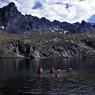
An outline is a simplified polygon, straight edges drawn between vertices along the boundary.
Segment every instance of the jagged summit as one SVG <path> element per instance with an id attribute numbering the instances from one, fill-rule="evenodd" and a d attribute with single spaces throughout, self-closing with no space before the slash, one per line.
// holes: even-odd
<path id="1" fill-rule="evenodd" d="M 10 2 L 8 6 L 11 7 L 16 7 L 14 2 L 11 2 L 11 4 Z"/>
<path id="2" fill-rule="evenodd" d="M 27 32 L 25 33 L 30 32 L 48 32 L 46 31 L 53 32 L 62 32 L 66 31 L 74 33 L 79 32 L 88 32 L 95 33 L 95 27 L 94 23 L 93 25 L 84 21 L 83 21 L 80 23 L 76 22 L 78 23 L 71 24 L 67 22 L 60 22 L 55 20 L 52 22 L 48 20 L 44 17 L 40 19 L 37 17 L 36 17 L 29 15 L 25 15 L 25 16 L 20 13 L 17 9 L 17 8 L 13 2 L 10 3 L 10 4 L 0 9 L 0 27 L 1 27 L 0 29 L 9 33 L 22 33 Z M 3 29 L 2 27 L 3 25 Z"/>
<path id="3" fill-rule="evenodd" d="M 2 9 L 1 7 L 0 11 L 6 12 L 5 11 L 17 10 L 17 8 L 15 4 L 16 3 L 11 2 L 11 3 L 8 4 L 10 5 L 4 6 Z"/>

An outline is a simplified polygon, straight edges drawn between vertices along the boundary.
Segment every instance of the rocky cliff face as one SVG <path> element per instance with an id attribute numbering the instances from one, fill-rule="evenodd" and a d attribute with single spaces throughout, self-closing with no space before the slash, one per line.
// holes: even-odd
<path id="1" fill-rule="evenodd" d="M 67 34 L 61 33 L 63 34 L 57 33 L 49 33 L 45 32 L 41 33 L 35 32 L 30 35 L 24 37 L 22 36 L 19 37 L 18 35 L 8 35 L 2 34 L 2 39 L 0 39 L 0 57 L 20 57 L 37 58 L 35 59 L 39 58 L 60 57 L 66 58 L 73 57 L 79 57 L 77 56 L 84 57 L 94 57 L 95 55 L 95 36 L 88 34 Z"/>
<path id="2" fill-rule="evenodd" d="M 18 34 L 16 33 L 33 32 L 48 32 L 46 31 L 55 32 L 60 32 L 69 31 L 71 33 L 75 33 L 86 32 L 95 33 L 95 25 L 93 24 L 87 23 L 84 21 L 83 21 L 80 23 L 76 23 L 72 24 L 65 22 L 61 22 L 54 20 L 56 21 L 51 22 L 45 18 L 38 19 L 40 18 L 29 15 L 25 15 L 25 16 L 20 13 L 17 9 L 17 8 L 14 3 L 10 3 L 10 4 L 0 9 L 0 29 L 9 33 L 13 33 Z"/>

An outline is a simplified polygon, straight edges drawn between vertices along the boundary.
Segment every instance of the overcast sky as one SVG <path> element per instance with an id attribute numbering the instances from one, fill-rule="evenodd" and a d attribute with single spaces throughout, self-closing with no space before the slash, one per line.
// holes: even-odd
<path id="1" fill-rule="evenodd" d="M 62 22 L 65 21 L 72 23 L 77 22 L 81 22 L 83 20 L 88 21 L 95 22 L 94 19 L 95 21 L 95 0 L 0 0 L 0 7 L 2 7 L 6 5 L 11 2 L 14 2 L 16 5 L 18 9 L 21 13 L 25 15 L 26 14 L 30 14 L 34 16 L 38 16 L 39 18 L 44 17 L 45 17 L 51 21 L 56 20 L 58 20 Z"/>

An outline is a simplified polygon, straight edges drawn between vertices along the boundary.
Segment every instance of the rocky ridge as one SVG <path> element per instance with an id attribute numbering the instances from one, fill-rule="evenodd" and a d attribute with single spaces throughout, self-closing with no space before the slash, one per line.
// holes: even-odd
<path id="1" fill-rule="evenodd" d="M 72 24 L 67 22 L 60 22 L 55 20 L 52 22 L 43 17 L 43 18 L 40 19 L 40 18 L 29 15 L 22 15 L 17 9 L 17 8 L 14 3 L 10 3 L 10 4 L 0 9 L 0 30 L 5 31 L 8 33 L 13 33 L 15 34 L 20 33 L 18 34 L 33 32 L 60 32 L 67 33 L 65 32 L 74 33 L 78 33 L 82 32 L 91 33 L 95 33 L 95 24 L 88 23 L 84 21 L 83 21 L 80 23 L 77 22 Z"/>

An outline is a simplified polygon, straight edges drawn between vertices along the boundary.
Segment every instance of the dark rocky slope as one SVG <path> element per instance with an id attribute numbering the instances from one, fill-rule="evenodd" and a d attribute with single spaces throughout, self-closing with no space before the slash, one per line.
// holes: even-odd
<path id="1" fill-rule="evenodd" d="M 45 32 L 37 33 L 39 32 L 34 32 L 30 34 L 32 35 L 25 35 L 27 36 L 21 35 L 23 36 L 16 35 L 10 34 L 12 35 L 6 34 L 0 34 L 0 57 L 19 57 L 36 58 L 45 58 L 54 57 L 58 57 L 60 56 L 65 58 L 81 56 L 82 57 L 94 57 L 95 55 L 95 36 L 88 34 L 65 34 Z"/>
<path id="2" fill-rule="evenodd" d="M 94 35 L 89 34 L 95 32 L 95 25 L 93 24 L 87 23 L 84 21 L 80 22 L 82 23 L 77 23 L 71 24 L 66 22 L 62 22 L 56 21 L 51 22 L 45 18 L 38 19 L 40 18 L 29 15 L 22 15 L 17 9 L 17 8 L 14 3 L 10 3 L 10 4 L 0 9 L 0 57 L 21 57 L 36 58 L 40 58 L 57 57 L 61 56 L 65 58 L 77 56 L 90 57 L 88 56 L 93 57 L 95 54 L 95 39 Z M 17 35 L 20 34 L 22 35 Z M 67 33 L 64 33 L 65 32 Z"/>
<path id="3" fill-rule="evenodd" d="M 38 19 L 40 18 L 29 15 L 25 15 L 25 16 L 20 13 L 17 9 L 17 8 L 14 3 L 10 3 L 10 4 L 0 9 L 0 29 L 5 31 L 9 33 L 13 33 L 18 34 L 16 33 L 33 32 L 48 32 L 46 31 L 55 32 L 53 31 L 57 32 L 61 32 L 68 31 L 72 33 L 76 33 L 85 32 L 95 33 L 95 25 L 93 24 L 87 23 L 84 21 L 83 21 L 80 23 L 76 22 L 78 23 L 71 24 L 66 22 L 61 22 L 54 20 L 56 21 L 51 22 L 45 18 Z"/>

